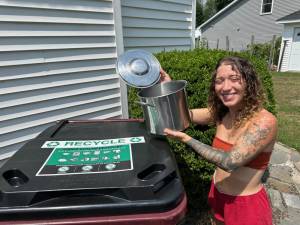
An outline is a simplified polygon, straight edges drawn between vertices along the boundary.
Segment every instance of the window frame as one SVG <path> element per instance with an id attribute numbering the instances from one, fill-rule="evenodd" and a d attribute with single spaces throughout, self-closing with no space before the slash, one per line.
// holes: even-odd
<path id="1" fill-rule="evenodd" d="M 263 12 L 263 6 L 267 4 L 270 4 L 270 3 L 265 3 L 264 5 L 264 0 L 261 0 L 261 4 L 260 15 L 265 15 L 272 14 L 274 2 L 274 0 L 270 0 L 272 1 L 271 4 L 271 9 L 270 12 Z"/>

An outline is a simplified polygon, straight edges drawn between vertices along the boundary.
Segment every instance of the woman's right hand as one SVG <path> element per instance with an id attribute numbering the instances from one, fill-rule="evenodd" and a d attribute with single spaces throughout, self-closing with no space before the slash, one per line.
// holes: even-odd
<path id="1" fill-rule="evenodd" d="M 176 139 L 184 143 L 185 143 L 192 139 L 190 136 L 183 132 L 177 131 L 167 128 L 164 129 L 164 134 L 168 137 L 174 139 Z"/>
<path id="2" fill-rule="evenodd" d="M 167 82 L 172 80 L 169 74 L 167 74 L 161 67 L 160 69 L 160 81 L 163 82 Z"/>

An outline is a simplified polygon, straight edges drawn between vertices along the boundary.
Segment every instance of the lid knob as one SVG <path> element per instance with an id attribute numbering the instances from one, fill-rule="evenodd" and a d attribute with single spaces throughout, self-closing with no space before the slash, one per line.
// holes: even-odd
<path id="1" fill-rule="evenodd" d="M 145 60 L 143 59 L 133 59 L 130 63 L 129 65 L 131 69 L 132 72 L 137 75 L 142 75 L 146 74 L 149 70 L 149 66 Z"/>

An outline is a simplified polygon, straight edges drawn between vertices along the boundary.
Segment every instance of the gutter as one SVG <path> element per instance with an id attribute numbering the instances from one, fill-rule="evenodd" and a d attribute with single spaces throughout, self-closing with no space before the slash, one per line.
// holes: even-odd
<path id="1" fill-rule="evenodd" d="M 300 23 L 300 19 L 295 19 L 297 20 L 290 20 L 276 21 L 276 23 L 281 24 L 295 23 Z"/>

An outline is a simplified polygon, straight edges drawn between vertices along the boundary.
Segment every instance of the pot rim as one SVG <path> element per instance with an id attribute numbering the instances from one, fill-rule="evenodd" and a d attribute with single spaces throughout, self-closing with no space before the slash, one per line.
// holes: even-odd
<path id="1" fill-rule="evenodd" d="M 172 81 L 162 82 L 164 83 L 159 83 L 147 88 L 144 88 L 138 92 L 138 97 L 143 98 L 159 98 L 168 96 L 183 90 L 186 88 L 188 82 L 185 80 L 170 80 Z M 183 87 L 175 91 L 171 92 L 167 94 L 155 96 L 151 96 L 147 97 L 139 95 L 142 93 L 140 92 L 146 91 L 146 89 L 154 88 L 155 87 L 159 85 L 162 85 L 168 83 L 172 83 L 170 82 L 177 83 L 184 83 Z"/>

